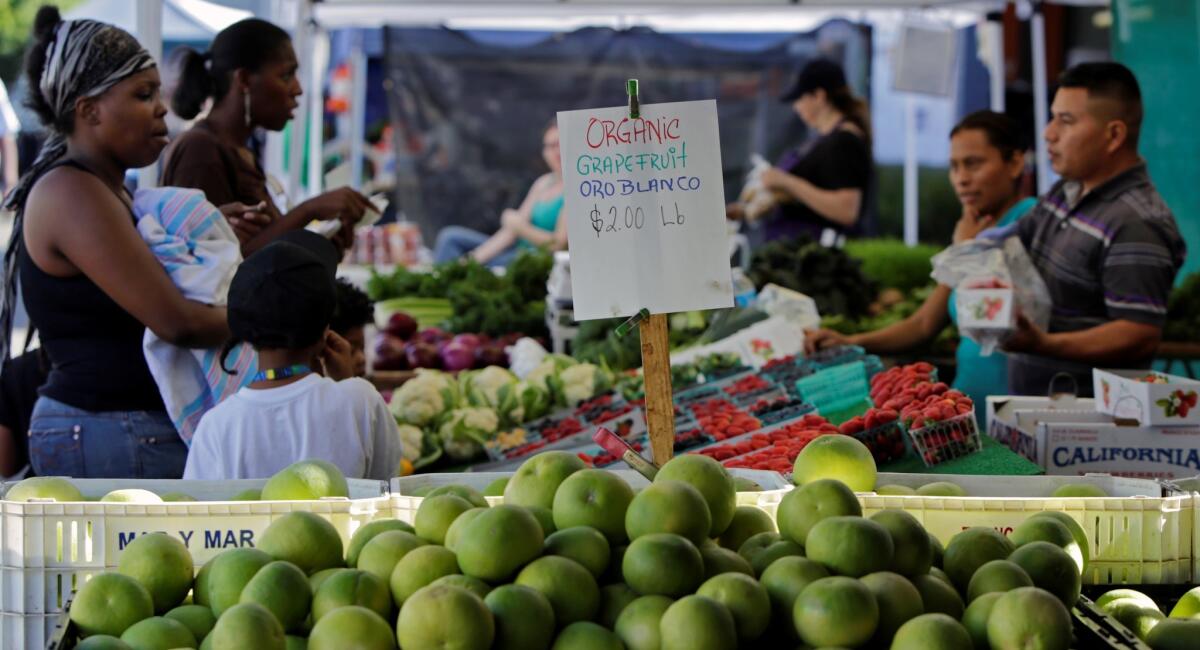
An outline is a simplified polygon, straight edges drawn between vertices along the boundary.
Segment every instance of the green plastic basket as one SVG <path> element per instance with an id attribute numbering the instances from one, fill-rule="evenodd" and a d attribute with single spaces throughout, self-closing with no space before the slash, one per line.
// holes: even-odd
<path id="1" fill-rule="evenodd" d="M 815 406 L 819 412 L 831 422 L 837 424 L 865 412 L 871 405 L 869 398 L 869 386 L 864 362 L 860 360 L 819 371 L 795 381 L 796 392 L 806 402 Z"/>

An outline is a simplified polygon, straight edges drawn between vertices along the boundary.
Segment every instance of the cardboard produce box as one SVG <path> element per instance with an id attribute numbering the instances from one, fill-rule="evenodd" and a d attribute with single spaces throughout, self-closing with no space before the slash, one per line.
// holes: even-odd
<path id="1" fill-rule="evenodd" d="M 1038 425 L 1038 440 L 1044 443 L 1044 460 L 1042 464 L 1048 474 L 1073 475 L 1101 472 L 1123 477 L 1162 479 L 1177 479 L 1193 476 L 1200 472 L 1200 426 L 1172 427 L 1154 427 L 1124 426 L 1111 421 L 1106 423 L 1079 423 L 1043 422 Z"/>
<path id="2" fill-rule="evenodd" d="M 1144 427 L 1156 427 L 1200 425 L 1200 409 L 1196 408 L 1200 397 L 1200 381 L 1148 370 L 1107 370 L 1095 369 L 1093 373 L 1094 391 L 1097 411 L 1122 419 L 1135 420 Z"/>
<path id="3" fill-rule="evenodd" d="M 1046 419 L 1068 422 L 1103 422 L 1109 419 L 1098 414 L 1091 399 L 1069 396 L 1053 397 L 1007 396 L 989 396 L 987 400 L 986 419 L 986 434 L 1020 455 L 1040 465 L 1044 456 L 1039 454 L 1036 425 Z"/>

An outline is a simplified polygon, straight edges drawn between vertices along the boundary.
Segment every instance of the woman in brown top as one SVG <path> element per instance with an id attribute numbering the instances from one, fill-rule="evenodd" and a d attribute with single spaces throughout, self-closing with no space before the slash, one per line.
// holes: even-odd
<path id="1" fill-rule="evenodd" d="M 236 203 L 257 207 L 229 217 L 247 255 L 284 232 L 302 228 L 315 219 L 342 221 L 342 228 L 334 240 L 343 249 L 353 241 L 353 227 L 367 209 L 374 209 L 362 194 L 345 187 L 322 194 L 298 205 L 284 215 L 276 205 L 267 186 L 267 178 L 247 144 L 256 127 L 280 132 L 291 118 L 302 90 L 297 75 L 298 62 L 288 33 L 263 19 L 246 19 L 218 32 L 206 54 L 191 50 L 182 55 L 177 85 L 171 101 L 173 111 L 184 120 L 196 117 L 209 97 L 214 101 L 208 115 L 181 136 L 168 148 L 162 179 L 164 185 L 196 188 L 204 191 L 210 203 L 221 205 Z"/>

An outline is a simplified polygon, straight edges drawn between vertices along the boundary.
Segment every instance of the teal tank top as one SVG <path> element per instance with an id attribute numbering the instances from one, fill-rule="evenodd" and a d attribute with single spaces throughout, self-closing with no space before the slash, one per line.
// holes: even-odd
<path id="1" fill-rule="evenodd" d="M 534 203 L 531 209 L 531 225 L 546 232 L 554 232 L 564 203 L 564 196 L 560 195 L 551 200 Z M 521 248 L 532 248 L 531 243 L 521 239 L 518 244 Z"/>
<path id="2" fill-rule="evenodd" d="M 982 356 L 980 346 L 966 337 L 961 337 L 956 353 L 957 371 L 953 387 L 970 397 L 974 402 L 977 421 L 982 425 L 986 417 L 986 396 L 991 395 L 1005 395 L 1009 392 L 1007 380 L 1007 358 L 1002 352 L 996 351 L 988 356 Z M 1010 225 L 1028 213 L 1037 204 L 1037 199 L 1030 197 L 1020 201 L 1010 208 L 995 227 L 1004 227 Z M 951 320 L 957 322 L 955 292 L 952 292 L 948 302 L 948 313 Z"/>

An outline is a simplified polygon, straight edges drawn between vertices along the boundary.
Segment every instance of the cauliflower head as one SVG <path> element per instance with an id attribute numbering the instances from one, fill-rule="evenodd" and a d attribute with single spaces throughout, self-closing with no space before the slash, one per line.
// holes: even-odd
<path id="1" fill-rule="evenodd" d="M 401 442 L 402 452 L 402 457 L 412 462 L 416 462 L 422 455 L 424 436 L 423 430 L 415 426 L 404 424 L 399 424 L 397 428 Z"/>
<path id="2" fill-rule="evenodd" d="M 399 423 L 415 425 L 419 427 L 431 424 L 448 409 L 452 408 L 457 402 L 456 384 L 449 376 L 439 372 L 419 372 L 417 376 L 401 385 L 396 391 L 390 404 L 391 412 Z"/>
<path id="3" fill-rule="evenodd" d="M 464 374 L 461 379 L 462 391 L 470 405 L 497 408 L 503 399 L 505 390 L 517 384 L 517 377 L 507 369 L 496 366 L 489 366 L 481 370 Z"/>
<path id="4" fill-rule="evenodd" d="M 569 367 L 561 371 L 558 378 L 562 385 L 562 394 L 564 403 L 568 406 L 573 407 L 611 388 L 612 380 L 609 373 L 596 365 L 584 363 Z"/>
<path id="5" fill-rule="evenodd" d="M 447 453 L 455 460 L 467 460 L 479 454 L 483 449 L 482 443 L 495 436 L 499 428 L 499 417 L 493 409 L 480 407 L 466 407 L 448 411 L 437 432 Z"/>

